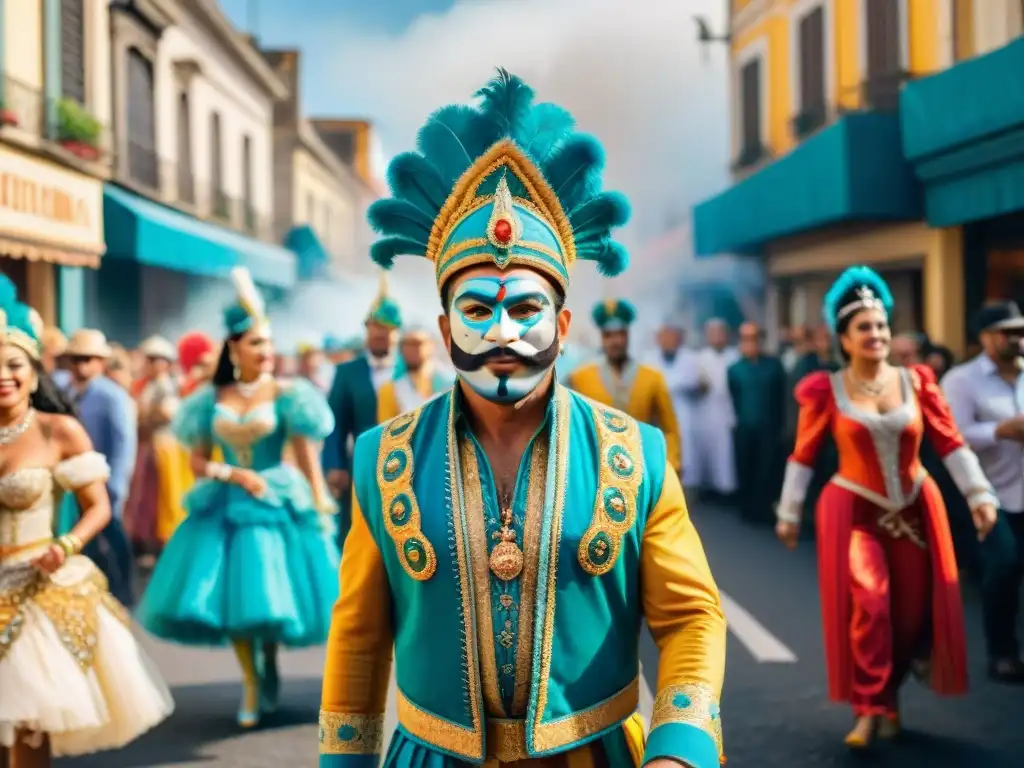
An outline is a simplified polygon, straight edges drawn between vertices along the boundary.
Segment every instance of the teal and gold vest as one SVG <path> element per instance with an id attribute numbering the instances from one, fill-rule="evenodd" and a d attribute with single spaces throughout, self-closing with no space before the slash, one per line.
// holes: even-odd
<path id="1" fill-rule="evenodd" d="M 640 546 L 648 515 L 660 497 L 666 464 L 665 440 L 659 431 L 557 385 L 543 426 L 524 457 L 515 490 L 516 530 L 525 561 L 520 577 L 505 583 L 491 574 L 488 558 L 496 539 L 491 513 L 498 507 L 491 469 L 460 413 L 457 390 L 365 433 L 356 445 L 354 478 L 357 497 L 387 570 L 391 591 L 400 725 L 410 736 L 446 754 L 479 763 L 488 755 L 488 738 L 525 743 L 525 758 L 566 752 L 615 728 L 636 710 L 639 696 Z"/>

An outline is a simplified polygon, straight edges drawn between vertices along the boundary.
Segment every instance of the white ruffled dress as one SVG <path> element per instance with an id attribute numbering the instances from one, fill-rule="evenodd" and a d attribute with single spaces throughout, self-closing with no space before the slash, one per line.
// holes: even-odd
<path id="1" fill-rule="evenodd" d="M 19 731 L 47 735 L 54 756 L 78 755 L 121 747 L 167 718 L 174 708 L 171 696 L 155 667 L 133 636 L 128 611 L 109 594 L 105 577 L 86 556 L 71 556 L 58 571 L 47 577 L 29 565 L 52 541 L 54 481 L 71 492 L 110 475 L 105 457 L 92 451 L 68 459 L 53 468 L 23 468 L 0 478 L 0 746 L 11 747 Z"/>

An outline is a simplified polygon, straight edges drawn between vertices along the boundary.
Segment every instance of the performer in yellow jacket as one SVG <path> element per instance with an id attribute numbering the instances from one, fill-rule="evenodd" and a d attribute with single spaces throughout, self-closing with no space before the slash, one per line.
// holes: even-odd
<path id="1" fill-rule="evenodd" d="M 341 595 L 335 607 L 326 653 L 319 732 L 322 767 L 354 768 L 380 765 L 386 697 L 394 659 L 399 724 L 382 762 L 391 768 L 464 768 L 466 764 L 528 768 L 626 766 L 713 768 L 721 759 L 720 693 L 725 665 L 726 629 L 719 596 L 660 431 L 570 391 L 554 379 L 554 367 L 572 319 L 564 304 L 574 262 L 586 258 L 610 276 L 624 271 L 628 256 L 609 234 L 628 219 L 628 204 L 618 193 L 600 192 L 603 152 L 594 139 L 574 132 L 572 116 L 553 104 L 534 105 L 532 89 L 503 70 L 482 92 L 480 107 L 452 106 L 435 113 L 418 135 L 419 152 L 397 155 L 387 174 L 395 197 L 372 204 L 368 216 L 382 236 L 370 253 L 384 267 L 399 254 L 423 255 L 433 263 L 444 312 L 439 323 L 459 380 L 451 391 L 360 436 L 355 446 L 353 524 L 340 571 Z M 639 629 L 644 618 L 660 647 L 657 693 L 649 738 L 639 717 Z"/>
<path id="2" fill-rule="evenodd" d="M 606 405 L 622 410 L 637 420 L 660 428 L 665 436 L 670 465 L 678 472 L 682 471 L 682 447 L 677 418 L 669 389 L 662 373 L 653 367 L 637 363 L 628 355 L 629 329 L 636 316 L 636 310 L 630 302 L 623 300 L 608 300 L 597 304 L 593 311 L 593 320 L 601 331 L 604 359 L 581 367 L 570 373 L 567 379 L 568 386 L 583 395 Z"/>
<path id="3" fill-rule="evenodd" d="M 451 384 L 449 377 L 436 370 L 433 359 L 433 341 L 423 329 L 410 328 L 403 331 L 399 342 L 400 364 L 396 369 L 394 379 L 382 385 L 377 394 L 377 407 L 378 423 L 383 423 L 402 414 L 416 409 L 437 394 L 449 388 Z"/>

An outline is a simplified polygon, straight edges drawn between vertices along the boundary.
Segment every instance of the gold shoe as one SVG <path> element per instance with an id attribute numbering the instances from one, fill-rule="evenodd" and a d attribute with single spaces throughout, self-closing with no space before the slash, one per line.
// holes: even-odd
<path id="1" fill-rule="evenodd" d="M 899 714 L 892 714 L 880 719 L 877 729 L 877 735 L 880 739 L 887 740 L 891 740 L 896 738 L 900 735 L 901 729 L 901 723 Z"/>
<path id="2" fill-rule="evenodd" d="M 869 716 L 860 716 L 856 718 L 854 728 L 844 737 L 844 742 L 850 749 L 866 749 L 871 743 L 875 734 L 876 726 L 876 718 Z"/>

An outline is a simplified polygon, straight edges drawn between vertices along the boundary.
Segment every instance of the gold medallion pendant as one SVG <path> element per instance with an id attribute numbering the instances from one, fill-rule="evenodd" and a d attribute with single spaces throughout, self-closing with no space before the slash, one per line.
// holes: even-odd
<path id="1" fill-rule="evenodd" d="M 500 540 L 490 554 L 489 565 L 491 572 L 499 579 L 506 582 L 516 579 L 522 572 L 524 564 L 524 555 L 516 541 L 516 534 L 512 527 L 512 510 L 507 508 L 502 511 L 502 529 L 493 535 Z"/>

